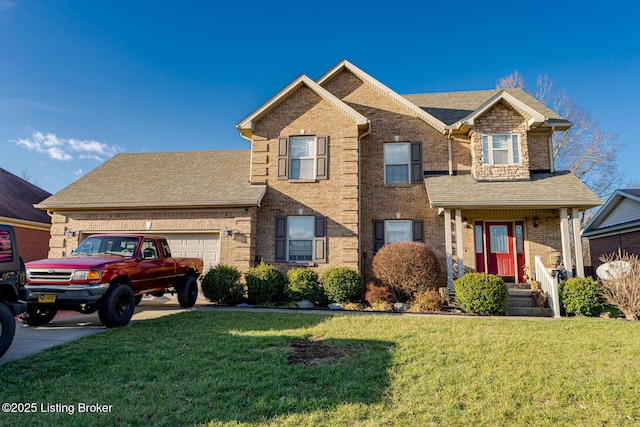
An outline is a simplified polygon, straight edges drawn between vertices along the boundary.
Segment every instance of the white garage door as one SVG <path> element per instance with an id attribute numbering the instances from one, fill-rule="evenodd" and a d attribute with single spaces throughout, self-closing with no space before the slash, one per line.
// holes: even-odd
<path id="1" fill-rule="evenodd" d="M 210 233 L 206 234 L 168 234 L 164 235 L 167 240 L 171 250 L 173 257 L 191 257 L 202 258 L 204 262 L 204 272 L 206 273 L 210 267 L 214 267 L 219 263 L 220 245 L 220 237 L 219 233 Z"/>

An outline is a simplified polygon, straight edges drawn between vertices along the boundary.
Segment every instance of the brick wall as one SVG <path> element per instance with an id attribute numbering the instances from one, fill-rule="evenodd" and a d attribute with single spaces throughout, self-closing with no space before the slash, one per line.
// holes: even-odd
<path id="1" fill-rule="evenodd" d="M 530 179 L 529 164 L 530 166 L 528 136 L 526 130 L 526 124 L 523 116 L 505 102 L 501 101 L 475 120 L 475 131 L 471 137 L 472 172 L 477 179 L 490 180 Z M 501 133 L 514 133 L 519 135 L 520 143 L 520 165 L 482 165 L 482 147 L 481 134 L 499 134 Z"/>
<path id="2" fill-rule="evenodd" d="M 328 262 L 312 266 L 320 273 L 330 266 L 345 266 L 358 269 L 358 237 L 359 229 L 358 206 L 358 129 L 353 119 L 307 87 L 301 87 L 263 117 L 256 123 L 252 144 L 254 166 L 251 177 L 254 182 L 267 182 L 269 186 L 257 216 L 256 254 L 269 263 L 275 263 L 275 218 L 279 216 L 323 216 L 327 218 L 327 248 Z M 303 128 L 305 135 L 328 135 L 328 179 L 298 182 L 277 179 L 278 137 L 301 135 Z M 279 263 L 278 267 L 283 271 L 301 264 Z"/>
<path id="3" fill-rule="evenodd" d="M 47 258 L 49 247 L 49 231 L 14 226 L 17 242 L 18 240 L 19 254 L 25 262 Z"/>
<path id="4" fill-rule="evenodd" d="M 627 253 L 636 255 L 640 257 L 640 231 L 632 231 L 634 232 L 623 233 L 616 235 L 597 238 L 590 238 L 589 243 L 591 255 L 591 265 L 595 269 L 602 264 L 600 257 L 604 255 L 608 255 L 619 252 L 618 250 L 626 251 Z"/>

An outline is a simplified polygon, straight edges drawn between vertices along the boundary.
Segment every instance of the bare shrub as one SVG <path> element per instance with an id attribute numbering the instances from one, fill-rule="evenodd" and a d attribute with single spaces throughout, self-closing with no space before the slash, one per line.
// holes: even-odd
<path id="1" fill-rule="evenodd" d="M 412 301 L 411 302 L 409 311 L 426 312 L 441 312 L 446 302 L 444 297 L 438 290 L 428 289 L 428 290 L 416 293 Z"/>
<path id="2" fill-rule="evenodd" d="M 602 289 L 602 297 L 607 303 L 617 308 L 623 312 L 628 320 L 637 320 L 637 316 L 640 315 L 640 261 L 636 255 L 620 252 L 603 256 L 599 259 L 610 266 L 607 270 L 610 280 L 601 279 Z"/>
<path id="3" fill-rule="evenodd" d="M 433 252 L 424 244 L 416 242 L 398 242 L 383 246 L 376 254 L 373 259 L 373 271 L 376 277 L 392 291 L 398 301 L 407 302 L 412 299 L 414 294 L 430 289 L 435 289 L 439 288 L 440 262 Z"/>

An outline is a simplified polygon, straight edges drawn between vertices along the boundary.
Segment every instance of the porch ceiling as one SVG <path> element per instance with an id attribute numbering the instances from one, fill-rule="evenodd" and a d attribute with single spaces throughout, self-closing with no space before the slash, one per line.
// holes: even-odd
<path id="1" fill-rule="evenodd" d="M 547 173 L 532 173 L 529 181 L 476 181 L 471 174 L 452 176 L 447 175 L 430 177 L 424 179 L 431 207 L 454 208 L 501 208 L 505 209 L 514 208 L 577 208 L 581 210 L 587 209 L 601 205 L 603 202 L 596 196 L 574 175 L 569 172 L 557 172 L 553 174 Z"/>

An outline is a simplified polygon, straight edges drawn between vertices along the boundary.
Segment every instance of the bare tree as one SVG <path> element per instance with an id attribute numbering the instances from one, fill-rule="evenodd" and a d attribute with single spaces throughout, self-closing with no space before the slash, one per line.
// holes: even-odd
<path id="1" fill-rule="evenodd" d="M 21 175 L 20 177 L 26 181 L 30 181 L 31 177 L 30 173 L 27 169 L 23 169 L 25 170 L 22 170 Z"/>
<path id="2" fill-rule="evenodd" d="M 601 129 L 595 117 L 564 91 L 556 92 L 552 81 L 547 75 L 539 76 L 536 83 L 536 88 L 531 90 L 525 86 L 524 80 L 517 70 L 513 73 L 500 79 L 496 83 L 497 89 L 521 88 L 574 124 L 570 130 L 561 133 L 557 131 L 553 136 L 553 153 L 556 169 L 571 171 L 600 198 L 606 198 L 617 188 L 621 187 L 625 178 L 624 174 L 618 169 L 617 158 L 621 145 L 617 141 L 616 133 Z"/>

